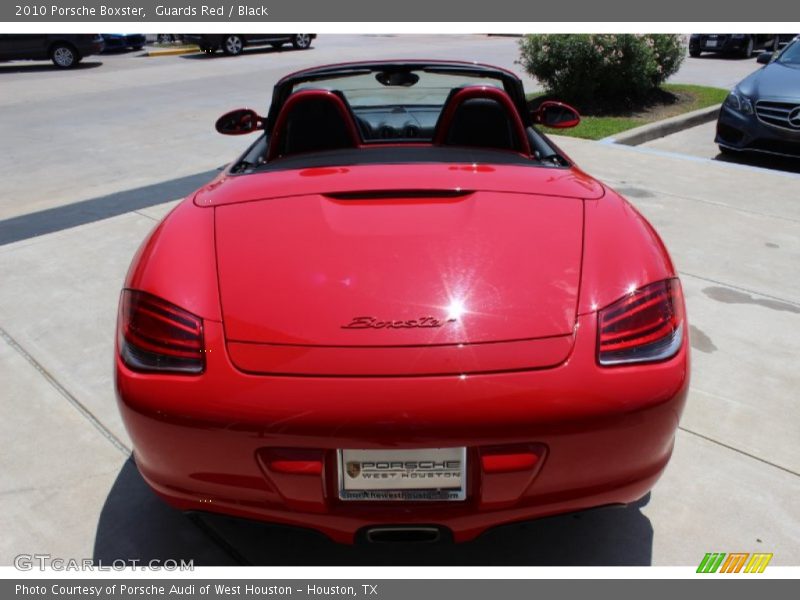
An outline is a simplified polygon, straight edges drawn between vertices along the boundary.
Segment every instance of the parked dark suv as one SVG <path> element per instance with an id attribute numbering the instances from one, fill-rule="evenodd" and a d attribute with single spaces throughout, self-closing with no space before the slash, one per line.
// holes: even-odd
<path id="1" fill-rule="evenodd" d="M 58 68 L 70 68 L 76 66 L 84 57 L 102 52 L 105 45 L 102 36 L 98 34 L 0 34 L 0 61 L 19 60 L 19 59 L 42 60 L 50 59 Z"/>
<path id="2" fill-rule="evenodd" d="M 698 57 L 703 52 L 719 53 L 750 58 L 756 50 L 765 49 L 773 51 L 778 49 L 779 38 L 777 34 L 691 34 L 689 44 L 689 52 L 691 57 Z"/>
<path id="3" fill-rule="evenodd" d="M 274 48 L 279 48 L 286 43 L 291 43 L 295 49 L 304 49 L 309 48 L 316 34 L 275 34 L 264 33 L 260 34 L 191 34 L 183 35 L 183 41 L 198 45 L 205 53 L 212 54 L 221 49 L 225 54 L 233 56 L 241 54 L 246 46 L 263 46 L 270 45 Z"/>
<path id="4" fill-rule="evenodd" d="M 146 35 L 139 33 L 106 33 L 102 34 L 105 44 L 104 51 L 125 50 L 129 48 L 137 51 L 142 49 L 146 43 Z"/>

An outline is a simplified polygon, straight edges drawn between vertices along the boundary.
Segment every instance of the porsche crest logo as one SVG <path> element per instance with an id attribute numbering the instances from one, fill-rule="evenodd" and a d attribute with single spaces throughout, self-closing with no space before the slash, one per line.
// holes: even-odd
<path id="1" fill-rule="evenodd" d="M 357 478 L 361 471 L 361 466 L 360 462 L 351 461 L 346 463 L 346 471 L 348 475 L 352 478 Z"/>

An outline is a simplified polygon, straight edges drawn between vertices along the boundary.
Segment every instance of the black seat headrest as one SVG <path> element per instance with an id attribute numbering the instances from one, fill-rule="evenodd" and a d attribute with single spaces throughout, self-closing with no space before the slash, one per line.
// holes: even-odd
<path id="1" fill-rule="evenodd" d="M 296 93 L 298 96 L 289 98 L 278 116 L 272 138 L 273 147 L 269 153 L 270 159 L 307 152 L 314 152 L 354 147 L 358 146 L 357 131 L 353 117 L 344 101 L 337 94 L 324 90 L 304 90 Z"/>
<path id="2" fill-rule="evenodd" d="M 444 142 L 449 145 L 474 146 L 512 150 L 517 148 L 517 143 L 511 121 L 507 111 L 497 100 L 488 98 L 469 98 L 460 103 L 454 114 Z"/>
<path id="3" fill-rule="evenodd" d="M 434 145 L 448 145 L 474 147 L 513 151 L 530 156 L 530 147 L 525 130 L 525 126 L 515 104 L 505 90 L 491 86 L 468 86 L 452 90 L 444 104 L 435 128 L 433 139 Z"/>

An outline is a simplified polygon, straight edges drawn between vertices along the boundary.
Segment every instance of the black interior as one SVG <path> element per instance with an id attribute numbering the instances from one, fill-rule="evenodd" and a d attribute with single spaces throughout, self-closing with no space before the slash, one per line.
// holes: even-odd
<path id="1" fill-rule="evenodd" d="M 285 120 L 283 131 L 279 137 L 280 143 L 279 155 L 284 156 L 302 153 L 351 148 L 355 147 L 356 143 L 346 125 L 345 120 L 337 107 L 332 100 L 324 97 L 310 97 L 300 100 L 290 108 Z"/>
<path id="2" fill-rule="evenodd" d="M 365 142 L 398 141 L 417 141 L 428 142 L 433 138 L 434 128 L 441 110 L 441 106 L 417 105 L 396 105 L 392 106 L 357 106 L 352 109 L 355 115 L 363 138 Z"/>
<path id="3" fill-rule="evenodd" d="M 444 143 L 449 145 L 490 148 L 505 150 L 516 150 L 519 146 L 510 115 L 505 107 L 496 100 L 489 98 L 472 98 L 465 100 L 458 105 L 444 137 Z"/>
<path id="4" fill-rule="evenodd" d="M 429 146 L 417 147 L 385 146 L 376 144 L 368 147 L 335 150 L 287 156 L 255 166 L 259 172 L 325 167 L 334 167 L 376 164 L 412 164 L 417 163 L 426 164 L 485 164 L 531 166 L 563 166 L 559 164 L 544 164 L 535 159 L 515 152 L 477 147 L 455 146 Z"/>

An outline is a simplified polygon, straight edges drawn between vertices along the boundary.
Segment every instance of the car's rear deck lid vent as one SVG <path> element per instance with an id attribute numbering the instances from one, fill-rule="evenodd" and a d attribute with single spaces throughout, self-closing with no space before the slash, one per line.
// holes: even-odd
<path id="1" fill-rule="evenodd" d="M 329 198 L 339 200 L 403 199 L 423 198 L 427 199 L 444 198 L 459 198 L 471 195 L 475 191 L 456 188 L 454 189 L 386 189 L 364 190 L 341 192 L 334 192 L 323 194 Z"/>

